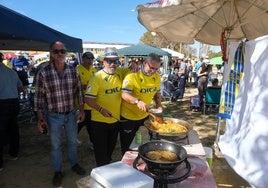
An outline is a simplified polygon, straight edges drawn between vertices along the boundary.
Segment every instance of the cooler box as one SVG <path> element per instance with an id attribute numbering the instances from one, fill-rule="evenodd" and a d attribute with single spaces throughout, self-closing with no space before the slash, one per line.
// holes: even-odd
<path id="1" fill-rule="evenodd" d="M 153 188 L 154 184 L 154 179 L 135 169 L 124 163 L 120 161 L 113 163 L 103 166 L 92 169 L 90 176 L 91 176 L 90 183 L 90 187 L 93 188 L 105 187 L 106 188 L 127 188 L 131 187 L 140 188 Z"/>

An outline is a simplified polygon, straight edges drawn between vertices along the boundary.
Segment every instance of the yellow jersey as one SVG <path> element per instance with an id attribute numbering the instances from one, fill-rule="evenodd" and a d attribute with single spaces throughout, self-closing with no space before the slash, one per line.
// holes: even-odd
<path id="1" fill-rule="evenodd" d="M 116 73 L 112 75 L 107 73 L 103 70 L 101 70 L 97 72 L 90 78 L 87 88 L 85 92 L 85 97 L 88 97 L 95 98 L 97 103 L 103 108 L 104 108 L 110 111 L 114 117 L 120 119 L 120 111 L 121 97 L 121 93 L 122 79 L 120 74 Z M 92 109 L 91 114 L 91 120 L 100 122 L 111 123 L 115 123 L 117 120 L 113 118 L 109 117 L 104 117 L 100 112 L 95 109 Z"/>
<path id="2" fill-rule="evenodd" d="M 81 83 L 82 81 L 82 85 L 87 85 L 89 80 L 96 71 L 97 73 L 97 70 L 92 66 L 91 65 L 89 69 L 88 69 L 81 64 L 77 66 L 77 71 L 79 72 Z M 84 106 L 84 110 L 91 110 L 92 108 L 88 105 L 85 103 Z"/>
<path id="3" fill-rule="evenodd" d="M 135 97 L 146 103 L 149 107 L 150 106 L 153 98 L 156 93 L 156 92 L 160 91 L 160 84 L 161 80 L 160 75 L 156 73 L 150 76 L 145 75 L 142 71 L 138 71 L 137 73 L 133 73 L 129 74 L 124 78 L 122 86 L 122 92 L 126 92 L 130 93 Z M 134 120 L 139 120 L 144 118 L 149 115 L 148 114 L 138 109 L 137 105 L 128 103 L 126 101 L 122 100 L 121 107 L 121 116 L 122 116 L 127 119 Z"/>

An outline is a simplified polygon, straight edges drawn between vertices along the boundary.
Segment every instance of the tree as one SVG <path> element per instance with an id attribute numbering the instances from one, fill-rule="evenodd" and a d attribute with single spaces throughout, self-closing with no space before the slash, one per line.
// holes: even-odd
<path id="1" fill-rule="evenodd" d="M 221 56 L 222 55 L 221 52 L 215 53 L 211 50 L 211 46 L 203 43 L 199 43 L 199 47 L 194 47 L 194 45 L 192 45 L 180 43 L 171 42 L 167 40 L 162 36 L 159 34 L 152 32 L 147 31 L 147 32 L 143 34 L 143 35 L 140 39 L 140 41 L 146 44 L 160 48 L 166 48 L 171 49 L 180 53 L 185 54 L 185 57 L 193 58 L 198 57 L 203 57 L 208 56 L 209 58 Z"/>
<path id="2" fill-rule="evenodd" d="M 181 53 L 185 53 L 186 52 L 185 47 L 185 45 L 181 43 L 177 43 L 171 42 L 167 40 L 162 36 L 153 32 L 147 32 L 141 37 L 140 41 L 146 44 L 160 48 L 168 48 L 177 51 Z"/>
<path id="3" fill-rule="evenodd" d="M 167 46 L 167 41 L 161 37 L 158 37 L 160 36 L 152 32 L 147 32 L 141 37 L 140 41 L 146 44 L 156 47 L 163 48 L 165 46 Z"/>
<path id="4" fill-rule="evenodd" d="M 221 51 L 216 53 L 211 51 L 208 55 L 209 59 L 216 57 L 222 57 L 222 52 Z"/>

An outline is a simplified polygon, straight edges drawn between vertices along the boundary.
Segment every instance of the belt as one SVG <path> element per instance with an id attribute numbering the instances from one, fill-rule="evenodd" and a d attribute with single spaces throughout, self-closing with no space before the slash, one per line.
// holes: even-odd
<path id="1" fill-rule="evenodd" d="M 54 113 L 64 115 L 69 115 L 67 114 L 71 113 L 71 111 L 66 111 L 68 112 L 52 112 Z"/>

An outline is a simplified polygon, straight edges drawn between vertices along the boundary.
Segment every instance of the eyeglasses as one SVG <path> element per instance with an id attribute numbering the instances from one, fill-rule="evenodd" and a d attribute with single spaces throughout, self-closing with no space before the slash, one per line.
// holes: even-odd
<path id="1" fill-rule="evenodd" d="M 58 53 L 65 54 L 66 54 L 67 50 L 63 49 L 54 49 L 52 52 L 55 54 L 60 54 Z"/>
<path id="2" fill-rule="evenodd" d="M 116 64 L 120 64 L 120 63 L 119 59 L 111 60 L 112 59 L 108 59 L 106 60 L 108 64 L 112 64 L 112 63 Z"/>
<path id="3" fill-rule="evenodd" d="M 147 63 L 149 67 L 149 69 L 156 71 L 160 68 L 158 68 L 154 67 L 149 64 L 151 63 Z"/>

